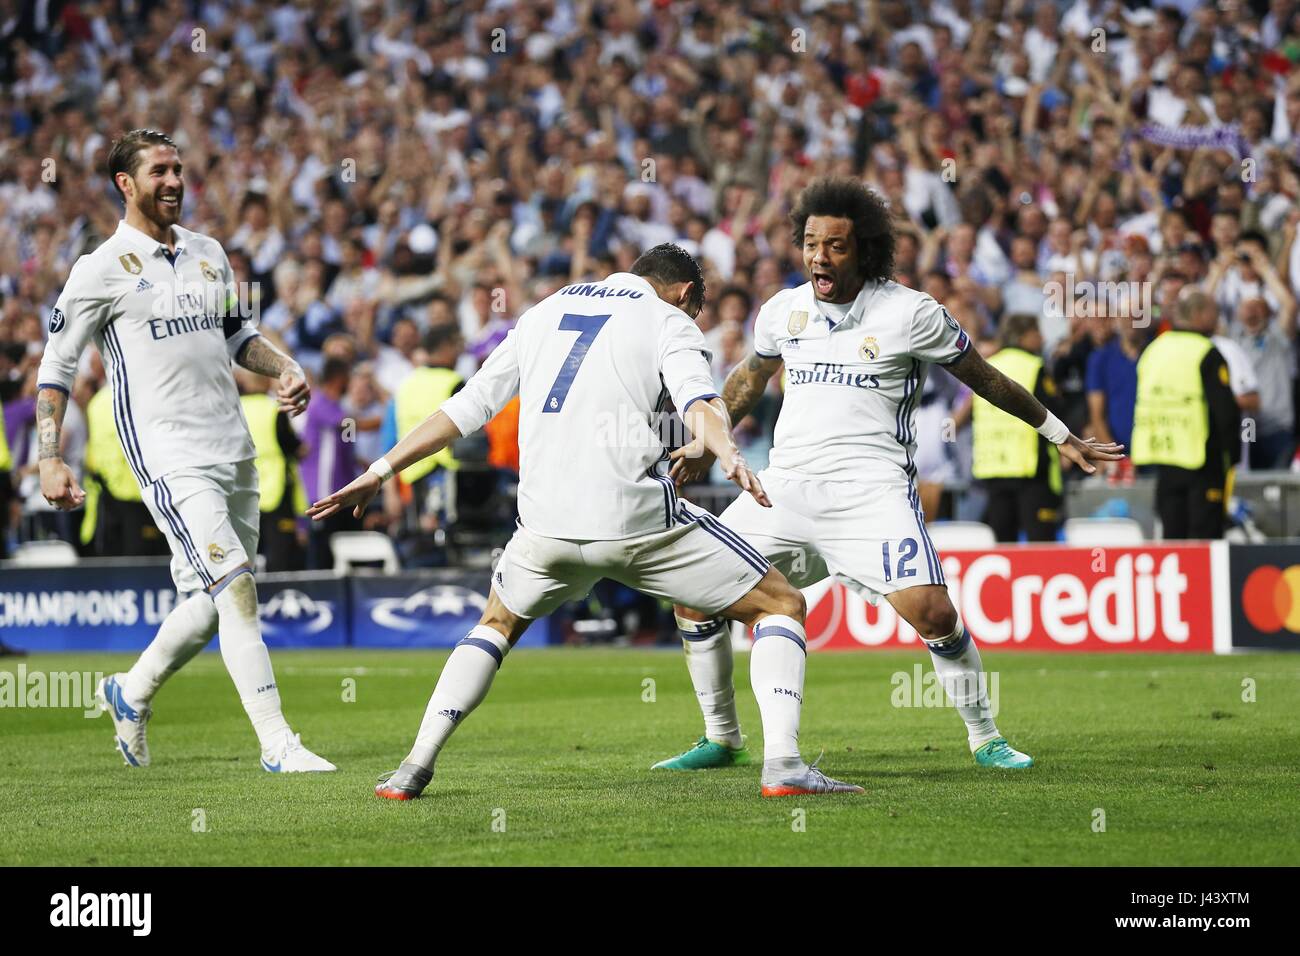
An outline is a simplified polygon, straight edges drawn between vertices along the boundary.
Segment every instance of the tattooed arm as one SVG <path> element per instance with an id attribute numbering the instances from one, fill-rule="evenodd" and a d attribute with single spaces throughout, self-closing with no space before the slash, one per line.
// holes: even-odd
<path id="1" fill-rule="evenodd" d="M 783 363 L 780 358 L 769 358 L 752 352 L 745 361 L 734 368 L 725 381 L 722 398 L 730 419 L 729 426 L 749 415 L 759 402 L 771 377 Z M 715 458 L 710 454 L 706 453 L 697 457 L 679 458 L 675 461 L 669 473 L 678 486 L 705 480 Z"/>
<path id="2" fill-rule="evenodd" d="M 1036 428 L 1046 421 L 1047 409 L 1026 389 L 989 364 L 974 347 L 966 349 L 960 358 L 945 367 L 953 376 L 964 383 L 976 394 L 1003 411 L 1018 418 Z"/>
<path id="3" fill-rule="evenodd" d="M 989 364 L 974 347 L 968 347 L 959 359 L 944 367 L 956 378 L 964 383 L 977 395 L 1003 411 L 1023 421 L 1037 429 L 1048 421 L 1048 410 L 1026 389 Z M 1090 462 L 1096 460 L 1108 461 L 1123 459 L 1122 446 L 1111 442 L 1101 442 L 1094 438 L 1081 439 L 1069 433 L 1058 446 L 1061 455 L 1091 475 L 1097 470 Z"/>
<path id="4" fill-rule="evenodd" d="M 68 395 L 60 389 L 43 387 L 38 390 L 36 411 L 41 492 L 48 502 L 60 510 L 71 510 L 81 506 L 86 494 L 79 486 L 71 469 L 61 458 L 61 427 L 68 401 Z"/>
<path id="5" fill-rule="evenodd" d="M 279 380 L 279 409 L 292 417 L 298 415 L 306 410 L 310 397 L 310 390 L 301 367 L 293 358 L 282 351 L 260 333 L 248 339 L 236 354 L 236 363 L 249 370 Z"/>
<path id="6" fill-rule="evenodd" d="M 781 358 L 768 358 L 753 352 L 745 362 L 736 366 L 728 376 L 724 384 L 723 397 L 733 423 L 749 415 L 759 402 L 771 377 L 782 364 Z"/>

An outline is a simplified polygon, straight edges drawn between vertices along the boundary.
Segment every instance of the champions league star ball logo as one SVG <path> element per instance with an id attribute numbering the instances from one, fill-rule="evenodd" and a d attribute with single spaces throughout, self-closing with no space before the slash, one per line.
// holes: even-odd
<path id="1" fill-rule="evenodd" d="M 401 631 L 411 632 L 429 624 L 433 619 L 446 615 L 459 617 L 469 614 L 479 614 L 486 609 L 487 601 L 484 596 L 469 588 L 452 585 L 425 588 L 405 598 L 388 598 L 375 601 L 371 609 L 370 615 L 373 622 L 383 627 Z"/>
<path id="2" fill-rule="evenodd" d="M 56 334 L 64 328 L 66 320 L 64 312 L 56 306 L 52 311 L 50 316 L 48 325 L 50 334 Z"/>
<path id="3" fill-rule="evenodd" d="M 259 608 L 259 616 L 265 631 L 272 636 L 283 631 L 296 630 L 303 634 L 316 634 L 329 628 L 334 621 L 332 602 L 314 600 L 302 591 L 286 589 L 276 594 Z"/>

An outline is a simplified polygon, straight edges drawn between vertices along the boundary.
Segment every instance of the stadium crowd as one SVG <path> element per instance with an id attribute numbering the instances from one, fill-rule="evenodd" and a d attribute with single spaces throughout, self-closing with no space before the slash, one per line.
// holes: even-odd
<path id="1" fill-rule="evenodd" d="M 1029 315 L 1071 430 L 1130 442 L 1138 355 L 1186 287 L 1200 287 L 1217 303 L 1220 342 L 1241 408 L 1255 424 L 1245 452 L 1251 469 L 1290 468 L 1296 447 L 1295 322 L 1300 285 L 1300 3 L 1183 0 L 1151 9 L 1116 2 L 832 0 L 551 0 L 212 2 L 109 0 L 31 4 L 0 0 L 0 390 L 12 502 L 0 514 L 7 540 L 59 535 L 96 554 L 167 552 L 145 515 L 124 518 L 127 535 L 49 508 L 40 496 L 31 430 L 46 319 L 74 261 L 115 230 L 122 206 L 104 168 L 112 138 L 129 129 L 154 126 L 174 137 L 185 163 L 186 227 L 215 236 L 226 246 L 247 313 L 309 369 L 316 389 L 308 416 L 253 431 L 308 499 L 346 482 L 477 368 L 524 308 L 566 284 L 625 269 L 649 245 L 676 240 L 703 261 L 709 293 L 701 318 L 719 382 L 749 351 L 755 312 L 776 291 L 805 281 L 787 218 L 794 196 L 817 175 L 859 176 L 889 200 L 899 237 L 895 277 L 938 298 L 986 355 L 998 350 L 1008 316 Z M 937 491 L 971 473 L 971 397 L 955 380 L 935 372 L 921 400 L 918 459 L 928 512 L 979 518 L 977 493 L 952 506 Z M 366 525 L 390 531 L 414 553 L 446 517 L 448 456 L 392 492 Z M 65 422 L 65 458 L 91 475 L 113 446 L 95 442 L 92 400 L 104 386 L 103 364 L 88 356 Z M 479 445 L 454 450 L 480 479 L 484 514 L 518 465 L 509 408 Z M 328 566 L 328 542 L 308 540 L 290 489 L 265 526 L 273 567 Z M 763 465 L 781 395 L 779 381 L 739 432 L 752 465 Z M 129 512 L 130 485 L 115 492 L 111 466 L 102 466 L 101 501 Z M 241 375 L 241 390 L 254 397 L 271 384 Z"/>

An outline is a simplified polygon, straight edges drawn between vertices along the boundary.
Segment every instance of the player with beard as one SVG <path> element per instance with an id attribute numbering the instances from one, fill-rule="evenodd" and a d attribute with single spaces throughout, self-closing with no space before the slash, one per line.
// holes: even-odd
<path id="1" fill-rule="evenodd" d="M 831 575 L 875 605 L 883 596 L 926 643 L 943 686 L 967 725 L 968 742 L 978 765 L 1017 769 L 1032 766 L 1032 758 L 1012 748 L 996 727 L 985 688 L 979 652 L 950 601 L 939 557 L 927 534 L 915 484 L 916 406 L 929 366 L 937 363 L 999 409 L 1028 423 L 1057 445 L 1062 456 L 1092 474 L 1091 461 L 1119 460 L 1123 446 L 1076 438 L 1025 389 L 989 365 L 940 302 L 892 281 L 895 238 L 887 205 L 856 179 L 822 179 L 808 185 L 790 217 L 810 282 L 775 294 L 761 309 L 755 321 L 755 351 L 727 377 L 723 397 L 733 423 L 749 415 L 773 375 L 785 364 L 787 382 L 768 468 L 759 476 L 774 506 L 761 510 L 742 495 L 721 516 L 722 523 L 754 546 L 797 587 L 807 587 Z M 733 699 L 731 647 L 723 620 L 677 607 L 688 668 L 705 716 L 705 735 L 688 751 L 655 767 L 690 771 L 748 761 Z M 751 653 L 751 678 L 764 725 L 763 794 L 773 796 L 800 792 L 779 785 L 803 762 L 797 747 L 806 651 L 802 643 L 781 637 L 757 636 Z M 703 479 L 712 463 L 706 454 L 679 458 L 672 473 L 679 485 Z"/>
<path id="2" fill-rule="evenodd" d="M 59 452 L 59 433 L 81 353 L 92 339 L 105 361 L 119 440 L 153 519 L 170 544 L 178 602 L 131 670 L 102 679 L 97 688 L 97 702 L 113 718 L 116 748 L 130 767 L 150 764 L 146 734 L 152 699 L 163 682 L 205 646 L 219 626 L 221 654 L 260 743 L 262 768 L 271 772 L 333 771 L 335 767 L 303 746 L 284 718 L 267 648 L 261 637 L 252 562 L 257 550 L 260 515 L 255 450 L 241 407 L 230 361 L 278 380 L 280 409 L 295 415 L 307 409 L 309 390 L 302 368 L 234 314 L 234 274 L 219 242 L 178 225 L 184 198 L 183 168 L 175 144 L 159 130 L 137 129 L 112 144 L 108 170 L 125 204 L 125 217 L 111 237 L 76 262 L 50 316 L 48 340 L 39 372 L 37 410 L 41 491 L 61 511 L 80 507 L 85 495 Z"/>

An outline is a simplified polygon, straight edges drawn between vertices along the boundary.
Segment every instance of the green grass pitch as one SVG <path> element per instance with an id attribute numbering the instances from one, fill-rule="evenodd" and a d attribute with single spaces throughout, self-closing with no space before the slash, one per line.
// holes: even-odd
<path id="1" fill-rule="evenodd" d="M 0 709 L 0 863 L 34 865 L 444 865 L 483 864 L 1214 865 L 1295 864 L 1300 855 L 1297 795 L 1300 791 L 1300 657 L 985 653 L 985 668 L 998 673 L 999 724 L 1015 745 L 1034 755 L 1039 765 L 1025 773 L 988 771 L 972 764 L 959 718 L 951 709 L 891 707 L 892 676 L 911 672 L 924 655 L 901 652 L 810 654 L 801 742 L 809 760 L 825 747 L 824 769 L 868 788 L 866 796 L 760 799 L 757 766 L 702 773 L 649 772 L 651 762 L 686 748 L 700 733 L 700 720 L 683 662 L 673 651 L 523 650 L 509 656 L 486 703 L 465 722 L 442 755 L 433 785 L 420 802 L 382 802 L 371 793 L 377 774 L 396 766 L 412 739 L 445 652 L 276 651 L 273 656 L 287 716 L 309 746 L 341 766 L 337 774 L 277 776 L 259 770 L 258 749 L 218 654 L 204 654 L 173 679 L 155 699 L 151 769 L 127 769 L 115 752 L 108 717 L 88 721 L 77 709 Z M 47 655 L 2 663 L 5 670 L 113 671 L 131 663 L 127 655 Z M 756 756 L 761 756 L 760 726 L 747 675 L 748 655 L 736 656 L 741 720 Z"/>

